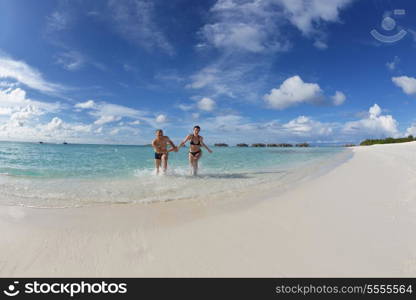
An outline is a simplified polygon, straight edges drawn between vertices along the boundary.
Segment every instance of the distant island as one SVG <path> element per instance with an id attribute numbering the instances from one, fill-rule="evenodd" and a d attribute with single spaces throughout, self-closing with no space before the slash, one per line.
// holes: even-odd
<path id="1" fill-rule="evenodd" d="M 309 147 L 309 144 L 305 142 L 306 143 L 301 143 L 293 145 L 292 144 L 284 143 L 277 144 L 273 143 L 268 144 L 260 143 L 255 143 L 250 146 L 253 147 L 295 147 Z M 246 144 L 237 144 L 238 147 L 248 147 L 248 145 Z"/>
<path id="2" fill-rule="evenodd" d="M 390 137 L 383 139 L 367 139 L 361 142 L 360 145 L 361 146 L 365 146 L 377 144 L 385 144 L 398 143 L 411 142 L 416 140 L 412 135 L 407 136 L 409 137 L 398 138 L 394 138 Z"/>

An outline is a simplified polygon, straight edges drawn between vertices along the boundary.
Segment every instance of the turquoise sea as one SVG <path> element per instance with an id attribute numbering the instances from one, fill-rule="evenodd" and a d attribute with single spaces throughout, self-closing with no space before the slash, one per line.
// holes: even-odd
<path id="1" fill-rule="evenodd" d="M 272 184 L 277 181 L 284 182 L 297 170 L 315 169 L 321 164 L 330 160 L 336 161 L 347 150 L 341 147 L 277 148 L 268 148 L 212 147 L 214 153 L 210 154 L 205 150 L 201 159 L 199 176 L 195 178 L 189 175 L 189 171 L 186 147 L 177 153 L 170 153 L 168 174 L 164 176 L 155 176 L 154 171 L 153 149 L 149 146 L 58 144 L 46 144 L 15 142 L 0 142 L 0 204 L 40 207 L 69 207 L 111 203 L 131 203 L 176 200 L 191 198 L 206 197 L 207 195 L 236 192 L 249 188 L 255 188 L 262 184 Z"/>

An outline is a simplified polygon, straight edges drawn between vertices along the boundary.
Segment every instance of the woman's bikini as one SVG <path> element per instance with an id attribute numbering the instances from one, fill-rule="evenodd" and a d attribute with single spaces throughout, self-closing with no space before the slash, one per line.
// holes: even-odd
<path id="1" fill-rule="evenodd" d="M 201 146 L 201 143 L 199 137 L 198 139 L 198 143 L 194 143 L 193 141 L 194 135 L 192 135 L 190 143 L 190 145 Z M 190 151 L 189 153 L 193 156 L 195 157 L 197 154 L 201 152 L 201 150 L 199 150 L 195 152 Z"/>

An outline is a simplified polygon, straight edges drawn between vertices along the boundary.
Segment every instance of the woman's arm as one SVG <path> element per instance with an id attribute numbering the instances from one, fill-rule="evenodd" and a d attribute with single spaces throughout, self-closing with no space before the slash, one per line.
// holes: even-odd
<path id="1" fill-rule="evenodd" d="M 210 153 L 214 152 L 203 142 L 203 138 L 201 135 L 200 139 L 201 145 L 207 149 L 209 153 Z"/>
<path id="2" fill-rule="evenodd" d="M 187 135 L 189 136 L 185 136 L 187 137 L 181 142 L 177 148 L 178 150 L 185 145 L 186 142 L 190 139 L 191 135 Z"/>

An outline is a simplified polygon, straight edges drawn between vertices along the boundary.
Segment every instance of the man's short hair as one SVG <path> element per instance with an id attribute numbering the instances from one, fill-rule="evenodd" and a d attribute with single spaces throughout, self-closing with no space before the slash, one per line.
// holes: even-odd
<path id="1" fill-rule="evenodd" d="M 200 126 L 196 125 L 196 127 L 195 125 L 193 129 L 199 129 L 200 131 Z"/>

